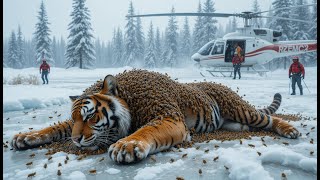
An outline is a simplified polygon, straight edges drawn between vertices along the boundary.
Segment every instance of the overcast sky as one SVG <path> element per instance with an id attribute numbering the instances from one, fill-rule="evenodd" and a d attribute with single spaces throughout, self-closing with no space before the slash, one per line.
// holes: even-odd
<path id="1" fill-rule="evenodd" d="M 94 31 L 95 38 L 99 38 L 102 40 L 107 41 L 112 39 L 113 29 L 116 27 L 124 28 L 126 23 L 126 16 L 130 0 L 86 0 L 86 6 L 90 9 L 92 27 Z M 35 25 L 37 21 L 37 17 L 41 2 L 41 0 L 3 0 L 4 9 L 3 16 L 3 35 L 5 38 L 9 37 L 12 30 L 17 30 L 18 24 L 21 25 L 22 32 L 26 39 L 30 39 L 35 31 Z M 72 0 L 44 0 L 50 24 L 51 34 L 59 38 L 59 37 L 63 36 L 65 39 L 69 33 L 67 29 L 71 19 L 70 15 L 72 10 Z M 135 12 L 139 14 L 146 13 L 161 13 L 170 12 L 173 5 L 176 11 L 177 12 L 196 12 L 198 6 L 199 0 L 132 0 Z M 252 4 L 253 0 L 214 0 L 216 12 L 227 13 L 239 13 L 243 11 L 247 11 L 252 9 Z M 142 17 L 143 29 L 145 37 L 151 20 L 153 23 L 154 27 L 159 27 L 162 32 L 167 25 L 168 21 L 168 17 L 148 17 L 143 19 Z M 258 0 L 261 10 L 268 10 L 273 0 Z M 218 22 L 225 26 L 225 25 L 228 20 L 227 18 L 217 18 Z M 193 28 L 195 17 L 189 17 L 190 26 Z M 183 24 L 183 17 L 178 17 L 178 23 L 181 28 Z M 242 19 L 238 19 L 239 26 L 243 25 Z M 202 5 L 205 0 L 200 0 Z"/>

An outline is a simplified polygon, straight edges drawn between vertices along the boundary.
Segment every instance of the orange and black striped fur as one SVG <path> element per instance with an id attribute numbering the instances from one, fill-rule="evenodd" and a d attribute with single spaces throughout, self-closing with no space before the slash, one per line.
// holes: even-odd
<path id="1" fill-rule="evenodd" d="M 95 149 L 99 147 L 109 148 L 108 152 L 111 159 L 119 163 L 129 163 L 141 160 L 153 153 L 167 149 L 177 144 L 190 140 L 190 129 L 194 128 L 196 132 L 210 132 L 220 128 L 236 131 L 249 130 L 253 128 L 270 130 L 288 138 L 297 138 L 299 133 L 294 127 L 283 120 L 271 115 L 279 108 L 281 101 L 281 94 L 275 94 L 272 104 L 264 109 L 256 109 L 245 101 L 231 89 L 223 85 L 210 82 L 190 83 L 183 84 L 173 81 L 166 75 L 154 72 L 149 72 L 145 70 L 132 70 L 115 76 L 109 75 L 102 81 L 98 82 L 84 91 L 84 95 L 71 97 L 73 101 L 71 120 L 37 131 L 15 135 L 11 143 L 14 148 L 18 150 L 27 149 L 67 138 L 71 138 L 75 145 L 82 148 Z"/>

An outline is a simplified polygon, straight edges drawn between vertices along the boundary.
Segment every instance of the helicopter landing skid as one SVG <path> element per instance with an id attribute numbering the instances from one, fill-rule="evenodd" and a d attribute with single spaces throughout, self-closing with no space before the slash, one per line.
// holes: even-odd
<path id="1" fill-rule="evenodd" d="M 219 77 L 213 73 L 220 73 L 223 77 L 227 77 L 226 73 L 230 73 L 229 77 L 233 77 L 232 76 L 234 72 L 233 68 L 232 67 L 228 68 L 216 68 L 212 69 L 208 70 L 210 69 L 204 70 L 210 73 L 213 77 Z M 266 72 L 268 72 L 268 70 L 266 70 L 263 66 L 263 68 L 258 70 L 256 69 L 252 66 L 245 66 L 243 67 L 247 67 L 247 71 L 243 71 L 243 70 L 240 72 L 249 73 L 256 73 L 260 75 L 258 76 L 266 76 Z M 201 76 L 205 77 L 205 75 L 201 72 L 200 71 Z M 252 70 L 249 69 L 251 68 Z"/>

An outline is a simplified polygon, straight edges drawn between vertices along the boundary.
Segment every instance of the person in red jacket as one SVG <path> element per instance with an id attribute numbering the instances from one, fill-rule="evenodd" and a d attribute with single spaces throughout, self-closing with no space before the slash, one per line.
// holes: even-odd
<path id="1" fill-rule="evenodd" d="M 303 80 L 305 76 L 305 72 L 304 67 L 299 61 L 299 58 L 300 57 L 296 56 L 292 58 L 293 62 L 290 67 L 289 70 L 289 78 L 292 78 L 292 87 L 293 93 L 292 91 L 291 95 L 295 95 L 296 94 L 295 91 L 296 83 L 297 83 L 300 90 L 300 95 L 303 95 L 303 89 L 301 83 L 301 77 Z"/>
<path id="2" fill-rule="evenodd" d="M 45 59 L 43 59 L 43 62 L 40 67 L 40 71 L 41 77 L 43 81 L 43 85 L 44 83 L 45 85 L 45 79 L 47 83 L 46 84 L 48 84 L 48 77 L 47 77 L 50 72 L 50 67 L 48 63 L 47 63 Z M 42 73 L 41 71 L 42 69 Z"/>
<path id="3" fill-rule="evenodd" d="M 242 58 L 240 57 L 236 54 L 235 54 L 232 60 L 232 62 L 234 69 L 234 78 L 232 79 L 236 79 L 236 72 L 238 72 L 239 78 L 239 79 L 241 78 L 240 69 L 242 61 Z"/>

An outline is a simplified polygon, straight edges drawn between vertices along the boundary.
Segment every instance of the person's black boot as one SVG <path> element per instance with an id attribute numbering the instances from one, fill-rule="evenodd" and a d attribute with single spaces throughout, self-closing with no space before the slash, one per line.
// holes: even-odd
<path id="1" fill-rule="evenodd" d="M 236 77 L 235 77 L 232 79 L 236 79 Z"/>
<path id="2" fill-rule="evenodd" d="M 294 92 L 292 92 L 291 95 L 296 95 L 296 93 Z"/>
<path id="3" fill-rule="evenodd" d="M 45 84 L 45 82 L 42 83 Z"/>
<path id="4" fill-rule="evenodd" d="M 303 90 L 300 90 L 300 95 L 303 95 Z"/>

